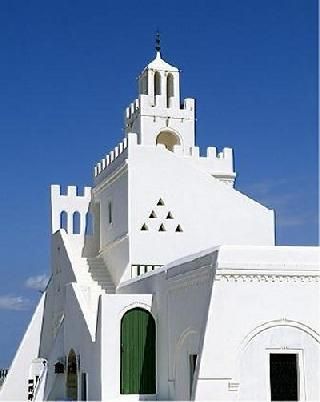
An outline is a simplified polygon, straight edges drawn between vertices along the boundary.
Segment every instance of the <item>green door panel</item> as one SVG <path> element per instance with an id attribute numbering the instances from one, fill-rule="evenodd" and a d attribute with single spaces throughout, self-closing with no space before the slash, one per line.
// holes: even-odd
<path id="1" fill-rule="evenodd" d="M 147 311 L 140 308 L 136 308 L 127 312 L 123 317 L 121 323 L 121 394 L 156 394 L 156 333 L 155 322 L 151 314 Z"/>

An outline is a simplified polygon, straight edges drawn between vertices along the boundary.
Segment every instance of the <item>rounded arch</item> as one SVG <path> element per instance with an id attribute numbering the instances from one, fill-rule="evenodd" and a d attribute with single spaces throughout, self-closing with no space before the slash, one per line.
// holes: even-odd
<path id="1" fill-rule="evenodd" d="M 174 78 L 172 73 L 169 73 L 167 77 L 166 94 L 167 92 L 167 106 L 168 108 L 172 106 L 171 104 L 171 100 L 174 95 Z"/>
<path id="2" fill-rule="evenodd" d="M 68 231 L 68 213 L 64 210 L 60 212 L 60 229 L 64 229 L 67 233 Z"/>
<path id="3" fill-rule="evenodd" d="M 69 401 L 70 400 L 77 400 L 78 398 L 78 383 L 77 362 L 77 357 L 75 351 L 71 349 L 68 355 L 67 362 L 67 369 L 66 390 L 66 395 Z"/>
<path id="4" fill-rule="evenodd" d="M 261 333 L 276 327 L 291 327 L 295 328 L 304 332 L 313 338 L 316 342 L 320 343 L 320 335 L 310 327 L 300 322 L 291 320 L 281 319 L 269 321 L 259 325 L 247 334 L 241 342 L 240 351 L 243 351 L 254 338 Z"/>
<path id="5" fill-rule="evenodd" d="M 72 216 L 73 234 L 80 234 L 81 230 L 81 226 L 80 221 L 81 220 L 80 213 L 77 211 L 75 211 Z"/>
<path id="6" fill-rule="evenodd" d="M 169 130 L 163 130 L 157 135 L 156 140 L 156 144 L 163 144 L 169 151 L 173 151 L 174 146 L 177 145 L 181 145 L 181 141 L 179 136 L 175 133 Z"/>
<path id="7" fill-rule="evenodd" d="M 156 324 L 152 314 L 148 311 L 140 307 L 135 307 L 125 312 L 122 317 L 121 322 L 121 335 L 120 343 L 121 347 L 120 352 L 121 357 L 120 390 L 121 394 L 156 394 Z"/>
<path id="8" fill-rule="evenodd" d="M 183 331 L 179 338 L 174 351 L 173 373 L 175 380 L 175 400 L 190 400 L 194 396 L 195 388 L 195 379 L 198 375 L 199 365 L 197 362 L 200 352 L 200 335 L 197 329 L 190 327 Z M 196 361 L 192 362 L 190 358 L 196 357 Z M 190 365 L 193 363 L 193 367 Z"/>
<path id="9" fill-rule="evenodd" d="M 161 95 L 161 77 L 160 72 L 156 71 L 154 75 L 154 95 Z"/>
<path id="10" fill-rule="evenodd" d="M 300 379 L 297 380 L 297 387 L 299 391 L 299 398 L 303 399 L 304 389 L 304 377 L 309 374 L 304 369 L 304 361 L 308 361 L 309 372 L 314 372 L 318 370 L 318 364 L 320 356 L 320 337 L 318 333 L 310 327 L 301 322 L 281 318 L 275 320 L 264 322 L 251 329 L 242 339 L 235 357 L 235 370 L 232 377 L 234 382 L 242 384 L 239 391 L 239 399 L 246 400 L 252 399 L 252 389 L 257 390 L 255 394 L 256 399 L 263 400 L 270 400 L 271 384 L 270 372 L 271 368 L 271 355 L 276 354 L 281 355 L 286 354 L 297 355 L 297 369 L 301 374 Z"/>

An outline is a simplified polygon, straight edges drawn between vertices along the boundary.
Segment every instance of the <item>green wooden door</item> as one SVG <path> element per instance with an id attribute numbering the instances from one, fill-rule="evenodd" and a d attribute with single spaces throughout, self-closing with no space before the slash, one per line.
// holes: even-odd
<path id="1" fill-rule="evenodd" d="M 154 319 L 150 313 L 145 310 L 139 308 L 135 308 L 127 312 L 123 317 L 121 323 L 121 394 L 156 394 L 156 331 Z"/>

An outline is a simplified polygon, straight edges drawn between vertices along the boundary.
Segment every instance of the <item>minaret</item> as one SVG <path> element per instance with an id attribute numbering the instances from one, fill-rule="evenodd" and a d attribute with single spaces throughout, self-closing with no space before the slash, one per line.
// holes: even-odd
<path id="1" fill-rule="evenodd" d="M 126 109 L 125 120 L 125 128 L 126 134 L 130 132 L 138 133 L 138 143 L 142 145 L 156 145 L 158 142 L 164 144 L 168 150 L 172 150 L 175 145 L 181 145 L 185 149 L 195 146 L 195 103 L 194 99 L 185 99 L 181 105 L 180 96 L 180 71 L 175 67 L 169 64 L 162 58 L 161 51 L 159 34 L 157 34 L 156 41 L 156 58 L 144 68 L 138 79 L 138 85 L 139 91 L 138 98 Z"/>

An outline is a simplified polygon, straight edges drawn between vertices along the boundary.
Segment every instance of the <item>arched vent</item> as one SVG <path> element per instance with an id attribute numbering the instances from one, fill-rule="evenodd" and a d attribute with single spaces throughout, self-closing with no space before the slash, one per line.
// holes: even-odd
<path id="1" fill-rule="evenodd" d="M 174 146 L 179 145 L 181 145 L 181 142 L 179 136 L 174 133 L 170 131 L 162 131 L 157 135 L 156 140 L 156 144 L 160 144 L 164 145 L 167 150 L 172 151 L 173 151 Z"/>
<path id="2" fill-rule="evenodd" d="M 80 213 L 76 211 L 77 212 L 74 212 L 72 217 L 73 227 L 73 234 L 80 234 L 81 230 Z"/>
<path id="3" fill-rule="evenodd" d="M 170 72 L 167 77 L 167 108 L 171 107 L 172 105 L 172 98 L 174 95 L 174 81 L 173 76 Z"/>
<path id="4" fill-rule="evenodd" d="M 60 214 L 60 229 L 64 229 L 67 233 L 68 231 L 68 215 L 66 211 L 62 211 Z"/>

